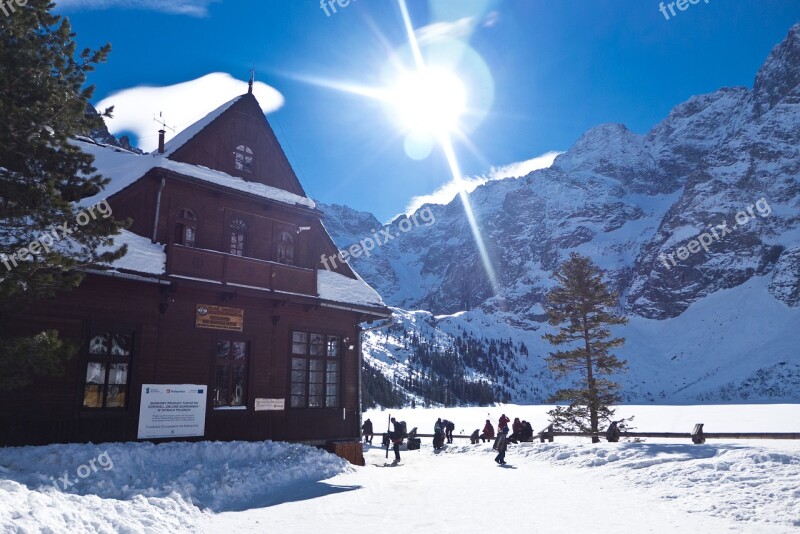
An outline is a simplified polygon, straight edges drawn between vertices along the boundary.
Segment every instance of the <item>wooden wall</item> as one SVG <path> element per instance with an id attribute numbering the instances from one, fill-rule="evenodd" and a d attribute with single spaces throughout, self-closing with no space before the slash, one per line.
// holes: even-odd
<path id="1" fill-rule="evenodd" d="M 73 339 L 82 345 L 79 354 L 67 364 L 61 378 L 37 380 L 34 385 L 18 392 L 0 393 L 0 445 L 44 444 L 54 442 L 121 441 L 137 439 L 139 403 L 142 383 L 208 384 L 209 388 L 205 437 L 200 439 L 229 440 L 259 440 L 270 439 L 321 443 L 333 439 L 357 439 L 359 434 L 358 379 L 358 343 L 355 350 L 342 352 L 341 366 L 340 407 L 328 409 L 293 409 L 288 406 L 291 329 L 302 329 L 356 339 L 357 316 L 351 313 L 287 302 L 275 302 L 254 291 L 233 294 L 207 290 L 198 284 L 179 284 L 172 296 L 174 300 L 163 314 L 158 311 L 164 295 L 158 285 L 90 275 L 79 288 L 52 301 L 42 302 L 12 324 L 13 333 L 28 334 L 47 328 L 58 328 L 64 337 Z M 130 327 L 135 331 L 128 408 L 108 413 L 82 409 L 82 392 L 86 361 L 86 344 L 91 326 Z M 224 338 L 247 340 L 250 345 L 246 410 L 214 410 L 211 403 L 214 380 L 214 353 L 217 340 Z M 195 328 L 196 304 L 220 305 L 244 309 L 244 328 L 241 334 Z M 286 398 L 286 409 L 282 411 L 256 412 L 252 408 L 256 398 Z"/>

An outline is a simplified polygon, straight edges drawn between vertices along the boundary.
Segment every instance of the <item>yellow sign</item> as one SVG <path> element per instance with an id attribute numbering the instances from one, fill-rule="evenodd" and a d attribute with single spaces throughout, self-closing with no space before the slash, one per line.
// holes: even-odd
<path id="1" fill-rule="evenodd" d="M 242 332 L 243 328 L 243 322 L 244 310 L 242 309 L 217 306 L 210 305 L 198 304 L 196 308 L 196 327 L 221 330 Z"/>

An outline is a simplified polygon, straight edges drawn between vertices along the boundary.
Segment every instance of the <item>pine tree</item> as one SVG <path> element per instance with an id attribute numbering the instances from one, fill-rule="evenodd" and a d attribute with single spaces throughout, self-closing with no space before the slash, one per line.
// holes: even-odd
<path id="1" fill-rule="evenodd" d="M 54 5 L 47 0 L 30 0 L 23 6 L 15 5 L 14 11 L 0 21 L 0 187 L 0 351 L 0 388 L 9 389 L 23 386 L 31 382 L 33 376 L 58 374 L 64 359 L 70 357 L 75 349 L 59 337 L 57 331 L 46 331 L 28 338 L 8 329 L 8 317 L 17 314 L 32 302 L 75 287 L 82 280 L 81 267 L 115 259 L 124 255 L 125 249 L 110 250 L 111 236 L 117 233 L 121 225 L 112 218 L 96 217 L 82 227 L 75 222 L 80 211 L 75 202 L 99 193 L 108 180 L 96 174 L 92 158 L 69 141 L 80 133 L 90 131 L 99 125 L 99 115 L 86 116 L 87 104 L 93 93 L 93 86 L 84 87 L 87 74 L 109 54 L 108 44 L 95 51 L 86 49 L 76 55 L 76 45 L 69 21 L 51 13 Z M 73 232 L 69 237 L 58 240 L 44 237 L 46 233 L 62 235 L 65 222 Z M 106 252 L 98 252 L 100 246 L 106 246 Z"/>
<path id="2" fill-rule="evenodd" d="M 610 406 L 619 401 L 619 385 L 606 377 L 626 370 L 626 362 L 612 355 L 609 351 L 624 344 L 624 338 L 613 338 L 609 327 L 626 324 L 628 319 L 616 315 L 611 311 L 617 303 L 617 295 L 611 292 L 603 280 L 603 274 L 589 258 L 574 253 L 555 271 L 554 276 L 559 285 L 548 292 L 545 307 L 550 325 L 559 327 L 557 334 L 544 334 L 544 339 L 556 347 L 567 346 L 562 350 L 552 352 L 547 359 L 548 366 L 558 378 L 576 377 L 572 387 L 559 390 L 550 398 L 548 402 L 570 402 L 567 407 L 560 406 L 549 413 L 557 429 L 598 433 L 600 419 L 611 420 L 615 411 Z M 592 442 L 599 442 L 598 438 L 594 437 Z"/>

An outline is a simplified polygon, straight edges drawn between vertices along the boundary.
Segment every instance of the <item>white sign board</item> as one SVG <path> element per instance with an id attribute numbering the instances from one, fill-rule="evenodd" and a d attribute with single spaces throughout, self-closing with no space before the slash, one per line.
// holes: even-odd
<path id="1" fill-rule="evenodd" d="M 281 398 L 279 399 L 259 398 L 255 399 L 254 411 L 262 411 L 281 410 L 285 410 L 285 399 Z"/>
<path id="2" fill-rule="evenodd" d="M 189 437 L 204 436 L 207 390 L 207 385 L 197 385 L 143 384 L 140 405 L 138 439 Z"/>

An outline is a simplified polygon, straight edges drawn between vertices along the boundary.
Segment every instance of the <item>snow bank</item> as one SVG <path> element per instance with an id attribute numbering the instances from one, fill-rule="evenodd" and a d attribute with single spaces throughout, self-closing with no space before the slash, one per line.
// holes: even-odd
<path id="1" fill-rule="evenodd" d="M 788 444 L 784 450 L 780 444 L 755 445 L 762 442 L 749 441 L 740 443 L 717 443 L 700 445 L 673 443 L 603 443 L 594 445 L 586 443 L 525 443 L 509 446 L 507 461 L 523 469 L 531 469 L 534 477 L 536 472 L 536 462 L 545 462 L 558 467 L 603 469 L 603 476 L 614 478 L 616 483 L 640 488 L 648 493 L 673 502 L 688 513 L 700 512 L 749 524 L 770 523 L 778 525 L 800 527 L 800 487 L 796 484 L 800 477 L 800 451 Z M 450 446 L 444 454 L 488 455 L 489 443 L 478 446 L 464 445 Z"/>
<path id="2" fill-rule="evenodd" d="M 182 442 L 172 443 L 59 444 L 40 447 L 2 448 L 0 454 L 0 526 L 23 532 L 51 529 L 61 531 L 135 532 L 189 530 L 210 512 L 239 510 L 279 503 L 293 487 L 325 479 L 351 469 L 344 460 L 313 447 L 277 442 Z M 65 490 L 63 477 L 68 474 L 68 486 Z"/>

